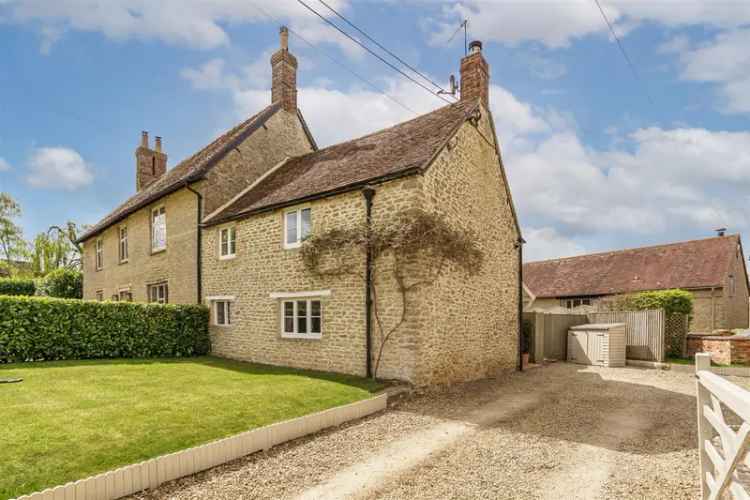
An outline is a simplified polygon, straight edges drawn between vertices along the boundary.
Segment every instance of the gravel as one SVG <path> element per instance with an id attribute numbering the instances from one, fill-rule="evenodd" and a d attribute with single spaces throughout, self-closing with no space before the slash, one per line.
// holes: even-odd
<path id="1" fill-rule="evenodd" d="M 143 499 L 353 498 L 393 499 L 412 498 L 522 498 L 526 499 L 601 498 L 691 499 L 699 496 L 695 411 L 695 380 L 691 374 L 632 368 L 611 369 L 558 363 L 501 378 L 414 394 L 393 408 L 360 421 L 283 445 L 133 497 Z M 731 379 L 748 388 L 748 379 Z"/>

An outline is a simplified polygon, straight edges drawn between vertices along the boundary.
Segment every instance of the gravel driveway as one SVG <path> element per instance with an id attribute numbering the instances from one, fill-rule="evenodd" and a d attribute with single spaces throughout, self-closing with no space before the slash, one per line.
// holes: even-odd
<path id="1" fill-rule="evenodd" d="M 144 499 L 366 498 L 391 499 L 416 498 L 512 498 L 535 499 L 601 498 L 694 498 L 698 497 L 694 378 L 689 374 L 630 368 L 608 369 L 559 363 L 502 378 L 453 387 L 449 391 L 417 394 L 388 410 L 367 419 L 272 449 L 134 497 Z M 732 380 L 747 387 L 746 379 Z"/>

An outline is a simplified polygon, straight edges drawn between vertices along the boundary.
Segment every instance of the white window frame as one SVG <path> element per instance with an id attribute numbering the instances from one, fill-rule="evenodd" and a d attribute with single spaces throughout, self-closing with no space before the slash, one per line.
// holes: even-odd
<path id="1" fill-rule="evenodd" d="M 128 227 L 125 225 L 118 227 L 118 237 L 119 244 L 118 248 L 119 256 L 119 263 L 127 263 L 129 259 L 128 236 Z M 122 236 L 124 231 L 124 237 Z"/>
<path id="2" fill-rule="evenodd" d="M 99 302 L 103 302 L 104 300 L 104 290 L 102 289 L 100 289 L 95 291 L 95 300 Z"/>
<path id="3" fill-rule="evenodd" d="M 325 302 L 324 298 L 331 295 L 330 290 L 317 290 L 319 291 L 297 292 L 276 292 L 269 294 L 272 299 L 278 299 L 279 311 L 279 327 L 281 338 L 302 339 L 307 339 L 316 340 L 321 339 L 324 331 L 324 315 L 323 311 Z M 299 325 L 298 302 L 306 301 L 306 316 L 308 328 L 308 333 L 301 333 L 297 330 Z M 320 302 L 320 315 L 315 317 L 320 318 L 320 332 L 309 332 L 312 322 L 312 302 Z M 293 331 L 286 331 L 285 326 L 285 303 L 293 303 Z"/>
<path id="4" fill-rule="evenodd" d="M 285 249 L 292 249 L 299 248 L 304 240 L 312 231 L 312 210 L 310 206 L 301 206 L 290 209 L 283 210 L 283 244 Z M 288 224 L 288 215 L 295 214 L 296 216 L 296 240 L 292 242 L 287 242 Z M 302 212 L 306 210 L 310 212 L 310 218 L 309 229 L 308 233 L 303 235 L 302 222 Z"/>
<path id="5" fill-rule="evenodd" d="M 234 308 L 233 304 L 235 301 L 235 296 L 211 296 L 206 298 L 210 305 L 211 315 L 211 325 L 224 328 L 233 326 L 232 311 Z M 221 307 L 226 307 L 224 317 L 230 321 L 223 323 L 218 323 L 218 308 Z"/>
<path id="6" fill-rule="evenodd" d="M 161 206 L 155 207 L 151 210 L 151 214 L 150 227 L 151 228 L 150 235 L 151 240 L 150 242 L 151 248 L 151 252 L 154 253 L 160 252 L 166 250 L 167 246 L 167 227 L 166 210 L 164 205 L 159 205 Z M 157 213 L 159 216 L 163 210 L 164 222 L 164 237 L 163 246 L 155 246 L 155 233 L 156 227 L 154 218 L 154 214 Z"/>
<path id="7" fill-rule="evenodd" d="M 236 225 L 224 227 L 219 229 L 219 236 L 218 240 L 219 246 L 219 260 L 226 260 L 235 258 L 237 253 L 237 238 Z M 224 235 L 227 234 L 227 254 L 224 253 Z"/>
<path id="8" fill-rule="evenodd" d="M 155 283 L 147 285 L 147 299 L 148 303 L 157 304 L 169 304 L 169 295 L 168 284 L 167 280 L 162 282 Z M 152 300 L 152 289 L 158 289 L 162 287 L 164 288 L 163 301 L 159 298 L 159 295 L 157 291 L 157 300 Z"/>
<path id="9" fill-rule="evenodd" d="M 103 238 L 98 238 L 95 243 L 95 270 L 103 270 Z"/>
<path id="10" fill-rule="evenodd" d="M 131 287 L 127 287 L 123 288 L 118 289 L 118 300 L 121 301 L 129 302 L 133 302 L 133 298 L 132 291 Z M 128 294 L 130 299 L 131 300 L 124 300 L 123 295 L 124 294 Z"/>

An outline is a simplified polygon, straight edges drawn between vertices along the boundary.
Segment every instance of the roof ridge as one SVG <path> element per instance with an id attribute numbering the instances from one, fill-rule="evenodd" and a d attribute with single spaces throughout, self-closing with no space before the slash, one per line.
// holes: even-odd
<path id="1" fill-rule="evenodd" d="M 524 265 L 538 264 L 556 262 L 568 260 L 578 259 L 586 257 L 601 256 L 605 255 L 623 253 L 631 251 L 641 250 L 683 245 L 687 244 L 712 240 L 739 238 L 739 233 L 729 234 L 731 235 L 709 237 L 707 238 L 699 238 L 677 242 L 667 243 L 637 247 L 632 247 L 621 249 L 584 254 L 575 256 L 564 257 L 526 262 Z"/>

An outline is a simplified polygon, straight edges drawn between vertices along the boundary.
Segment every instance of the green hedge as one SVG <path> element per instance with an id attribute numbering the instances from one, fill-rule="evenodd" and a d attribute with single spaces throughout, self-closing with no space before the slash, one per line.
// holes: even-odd
<path id="1" fill-rule="evenodd" d="M 678 289 L 672 289 L 668 290 L 643 292 L 625 296 L 621 302 L 621 306 L 627 309 L 634 310 L 663 309 L 667 315 L 676 314 L 680 314 L 691 315 L 693 308 L 693 294 L 687 291 Z"/>
<path id="2" fill-rule="evenodd" d="M 44 279 L 43 287 L 46 294 L 51 297 L 64 298 L 70 298 L 81 299 L 83 295 L 83 276 L 80 271 L 66 268 L 59 268 L 49 273 Z"/>
<path id="3" fill-rule="evenodd" d="M 36 291 L 36 286 L 33 280 L 34 279 L 11 278 L 0 278 L 0 295 L 21 296 L 33 296 Z"/>
<path id="4" fill-rule="evenodd" d="M 206 354 L 210 347 L 208 332 L 208 309 L 197 305 L 164 305 L 117 302 L 101 302 L 39 297 L 20 297 L 0 296 L 0 363 L 47 360 L 102 358 L 135 358 L 192 356 Z"/>

